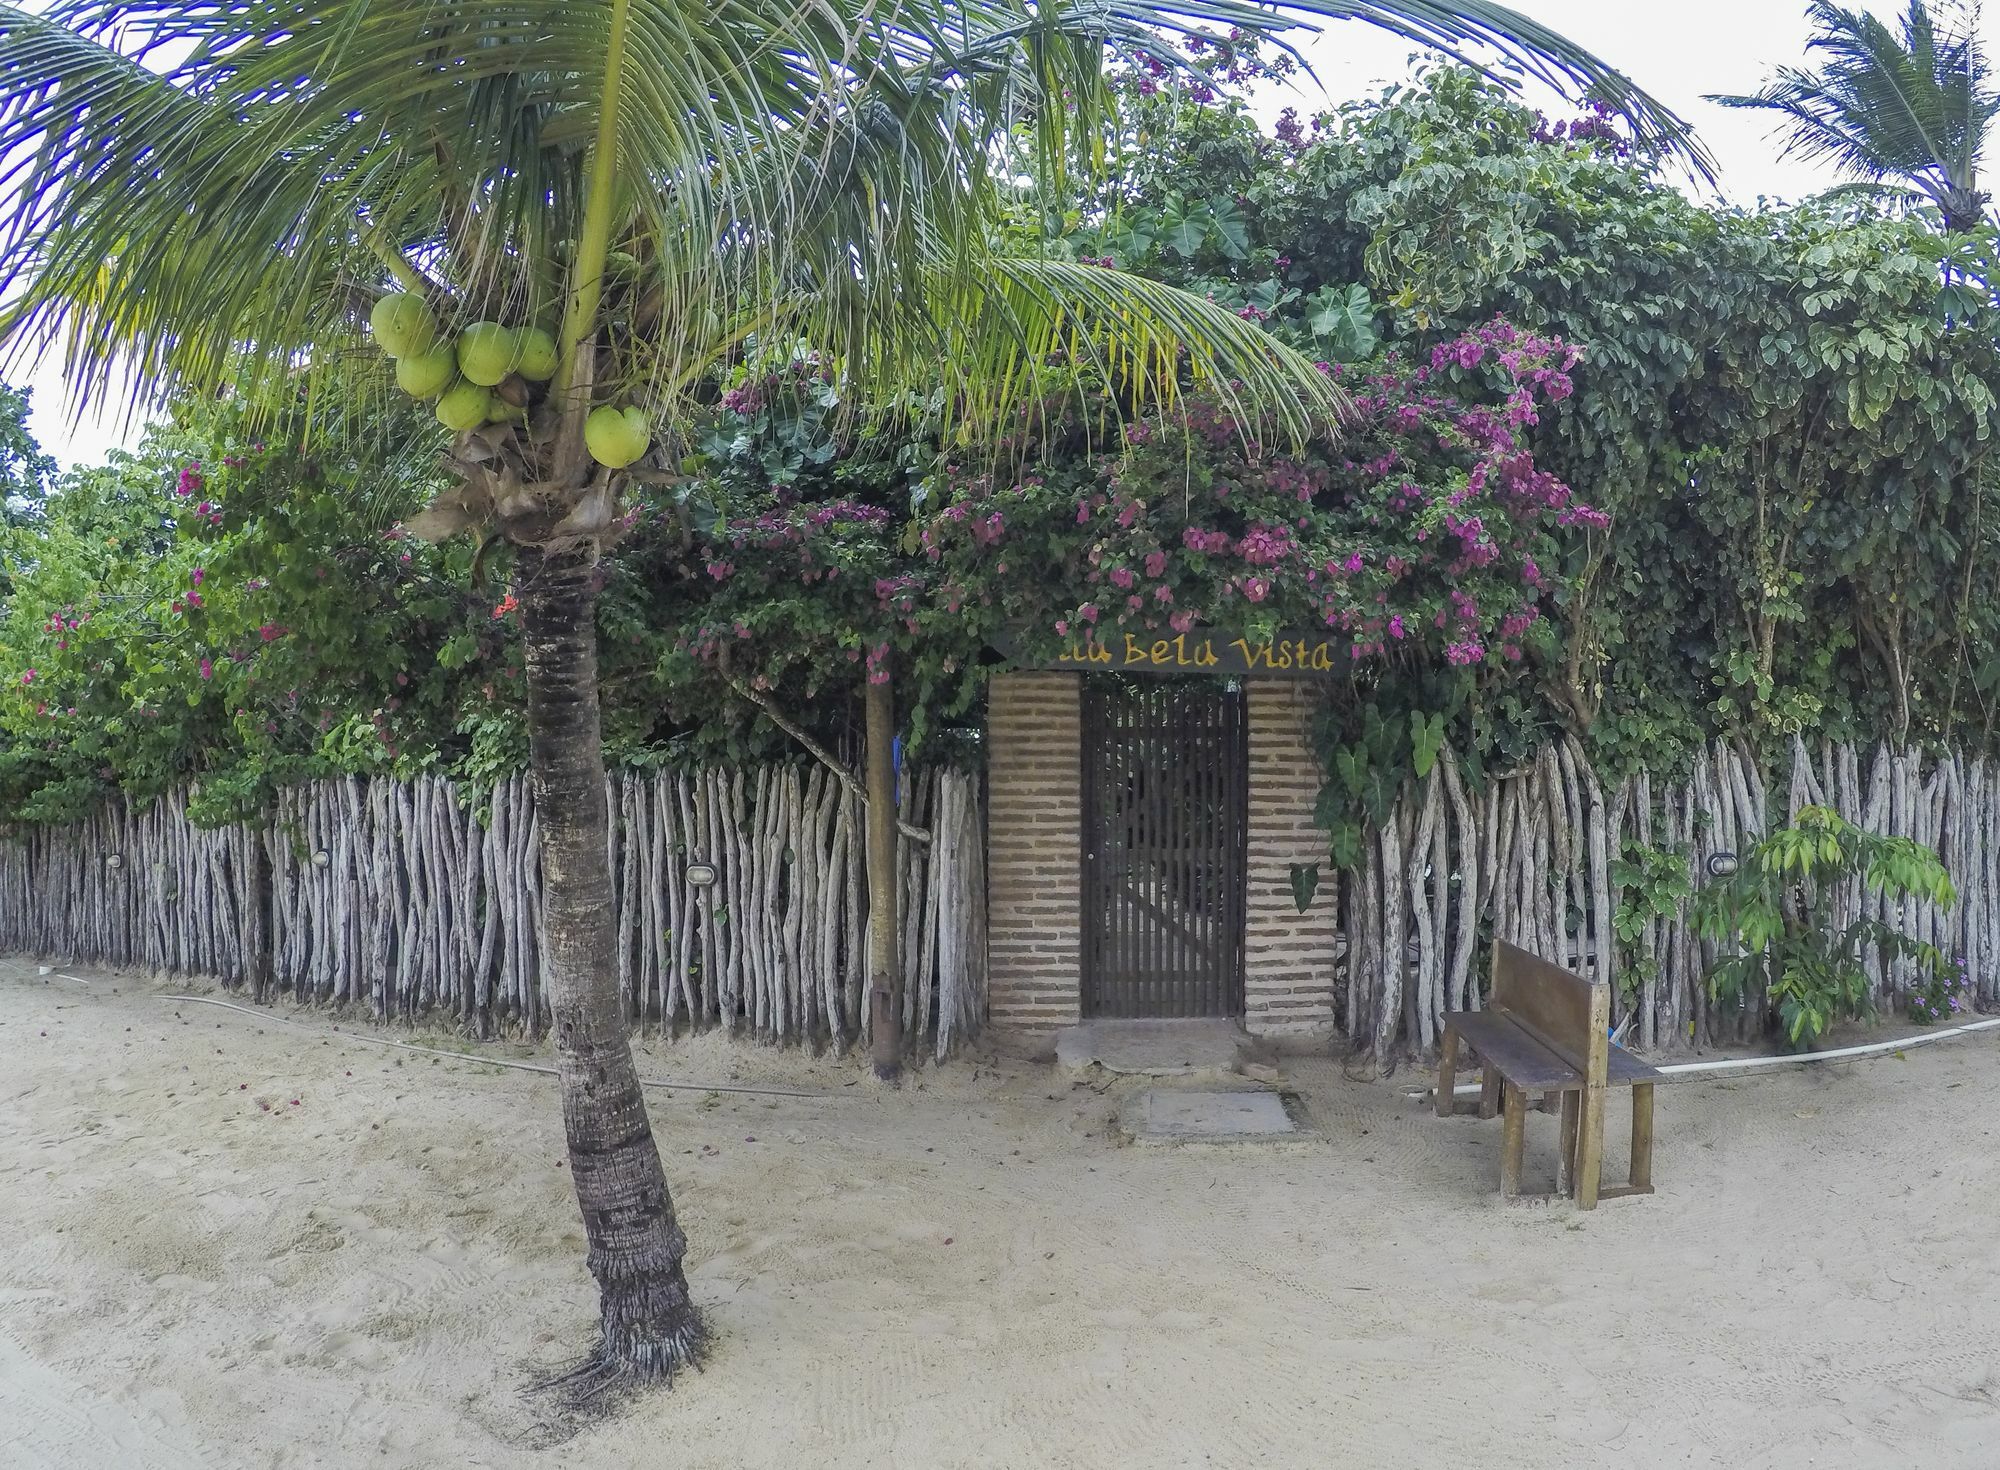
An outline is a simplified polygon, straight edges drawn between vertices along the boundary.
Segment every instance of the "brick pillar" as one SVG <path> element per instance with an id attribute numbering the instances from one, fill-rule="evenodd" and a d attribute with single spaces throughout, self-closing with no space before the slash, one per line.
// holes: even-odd
<path id="1" fill-rule="evenodd" d="M 1322 765 L 1310 748 L 1311 685 L 1304 680 L 1246 679 L 1249 737 L 1249 801 L 1246 923 L 1245 1026 L 1253 1035 L 1316 1040 L 1331 1037 L 1335 1026 L 1338 876 L 1329 860 L 1327 834 L 1313 823 L 1313 813 L 1322 781 Z M 1318 863 L 1321 882 L 1307 911 L 1299 912 L 1291 885 L 1291 865 Z"/>
<path id="2" fill-rule="evenodd" d="M 1047 1036 L 1080 1020 L 1081 778 L 1080 675 L 1060 672 L 1014 672 L 996 676 L 989 685 L 986 740 L 988 768 L 988 890 L 989 1018 L 994 1029 L 1018 1035 Z"/>

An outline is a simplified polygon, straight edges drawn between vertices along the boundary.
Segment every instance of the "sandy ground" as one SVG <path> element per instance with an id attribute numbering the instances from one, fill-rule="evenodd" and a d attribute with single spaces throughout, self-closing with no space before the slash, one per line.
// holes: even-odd
<path id="1" fill-rule="evenodd" d="M 74 970 L 86 984 L 0 963 L 0 1466 L 61 1470 L 212 1467 L 1032 1467 L 1467 1466 L 1990 1467 L 2000 1462 L 2000 1038 L 1977 1036 L 1887 1059 L 1663 1090 L 1656 1194 L 1580 1215 L 1565 1205 L 1497 1201 L 1497 1123 L 1430 1118 L 1393 1085 L 1355 1084 L 1328 1061 L 1289 1067 L 1318 1137 L 1281 1151 L 1121 1147 L 1107 1129 L 1117 1098 L 1028 1063 L 957 1065 L 885 1094 L 847 1065 L 707 1042 L 647 1047 L 649 1074 L 812 1088 L 822 1099 L 656 1092 L 653 1113 L 691 1244 L 691 1280 L 719 1338 L 708 1368 L 548 1448 L 522 1385 L 587 1341 L 594 1307 L 561 1154 L 552 1079 L 370 1046 L 315 1016 L 299 1027 L 171 1000 L 142 980 Z M 1531 1184 L 1551 1170 L 1554 1119 L 1531 1116 Z"/>

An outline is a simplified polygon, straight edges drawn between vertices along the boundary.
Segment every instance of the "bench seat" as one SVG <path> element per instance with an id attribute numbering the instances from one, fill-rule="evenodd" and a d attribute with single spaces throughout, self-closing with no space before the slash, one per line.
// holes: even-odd
<path id="1" fill-rule="evenodd" d="M 1477 1053 L 1482 1063 L 1501 1072 L 1508 1081 L 1528 1092 L 1559 1091 L 1582 1086 L 1585 1076 L 1520 1023 L 1499 1011 L 1487 1011 L 1449 1014 L 1444 1024 Z"/>

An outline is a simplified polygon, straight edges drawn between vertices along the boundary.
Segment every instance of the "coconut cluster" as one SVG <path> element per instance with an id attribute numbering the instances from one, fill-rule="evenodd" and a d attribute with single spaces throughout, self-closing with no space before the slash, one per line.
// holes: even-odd
<path id="1" fill-rule="evenodd" d="M 463 327 L 454 339 L 444 339 L 428 305 L 413 293 L 392 293 L 379 299 L 370 312 L 370 329 L 377 344 L 395 361 L 398 386 L 416 398 L 435 401 L 435 417 L 450 429 L 463 432 L 489 424 L 526 420 L 524 384 L 547 382 L 558 368 L 555 338 L 544 328 L 480 320 Z M 638 460 L 650 446 L 650 427 L 639 408 L 602 406 L 591 413 L 586 423 L 586 444 L 594 459 L 605 466 L 619 469 Z"/>

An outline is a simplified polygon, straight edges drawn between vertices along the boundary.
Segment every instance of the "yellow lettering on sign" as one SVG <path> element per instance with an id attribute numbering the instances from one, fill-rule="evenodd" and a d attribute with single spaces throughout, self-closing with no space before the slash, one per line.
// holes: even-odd
<path id="1" fill-rule="evenodd" d="M 1192 640 L 1188 634 L 1145 640 L 1127 631 L 1118 650 L 1093 636 L 1073 642 L 1054 661 L 1060 667 L 1114 664 L 1126 668 L 1185 669 L 1214 669 L 1224 661 L 1212 636 Z M 1233 651 L 1245 672 L 1334 672 L 1340 667 L 1333 642 L 1323 639 L 1281 638 L 1256 644 L 1244 639 L 1231 640 L 1222 646 Z"/>
<path id="2" fill-rule="evenodd" d="M 1112 656 L 1109 650 L 1094 640 L 1073 643 L 1057 660 L 1058 665 L 1077 664 L 1089 664 L 1109 662 Z"/>

